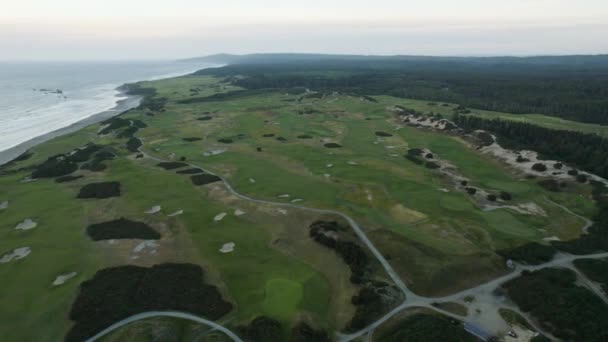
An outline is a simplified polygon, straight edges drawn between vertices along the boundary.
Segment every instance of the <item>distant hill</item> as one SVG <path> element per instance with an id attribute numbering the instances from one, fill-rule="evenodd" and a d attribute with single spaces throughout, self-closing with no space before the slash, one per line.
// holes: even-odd
<path id="1" fill-rule="evenodd" d="M 608 55 L 581 55 L 516 57 L 510 56 L 488 57 L 459 57 L 455 56 L 449 57 L 401 55 L 385 56 L 373 55 L 316 54 L 304 53 L 260 53 L 237 55 L 225 53 L 187 59 L 183 61 L 195 61 L 225 64 L 261 64 L 322 63 L 342 61 L 351 62 L 380 62 L 405 63 L 410 62 L 414 63 L 425 62 L 457 62 L 469 64 L 517 64 L 540 65 L 589 66 L 597 67 L 602 65 L 608 69 Z"/>

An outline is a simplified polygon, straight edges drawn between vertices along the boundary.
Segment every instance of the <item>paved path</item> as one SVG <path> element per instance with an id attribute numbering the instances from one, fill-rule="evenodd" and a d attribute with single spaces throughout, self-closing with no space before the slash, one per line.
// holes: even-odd
<path id="1" fill-rule="evenodd" d="M 173 311 L 152 311 L 150 312 L 146 312 L 134 315 L 117 322 L 106 328 L 87 340 L 85 342 L 93 342 L 115 330 L 134 322 L 145 319 L 156 317 L 167 317 L 180 318 L 207 325 L 225 334 L 236 342 L 243 342 L 236 334 L 221 325 L 214 322 L 191 314 Z"/>

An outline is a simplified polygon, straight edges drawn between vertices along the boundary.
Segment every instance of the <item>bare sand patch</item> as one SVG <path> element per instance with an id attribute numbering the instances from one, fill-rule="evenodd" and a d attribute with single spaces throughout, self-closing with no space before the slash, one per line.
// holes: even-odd
<path id="1" fill-rule="evenodd" d="M 70 279 L 76 276 L 77 274 L 77 272 L 71 272 L 69 273 L 63 274 L 56 277 L 54 281 L 52 282 L 52 286 L 58 286 L 62 285 L 68 281 Z"/>
<path id="2" fill-rule="evenodd" d="M 219 251 L 224 254 L 233 252 L 235 248 L 236 244 L 233 242 L 229 242 L 224 244 L 223 245 Z"/>
<path id="3" fill-rule="evenodd" d="M 178 210 L 172 213 L 167 215 L 169 217 L 174 217 L 180 215 L 182 215 L 184 211 L 180 209 L 181 210 Z"/>
<path id="4" fill-rule="evenodd" d="M 37 222 L 36 222 L 31 219 L 28 218 L 23 221 L 17 224 L 18 225 L 14 228 L 17 230 L 29 230 L 34 228 L 37 226 Z"/>
<path id="5" fill-rule="evenodd" d="M 156 205 L 145 211 L 146 214 L 154 214 L 160 212 L 162 208 L 161 207 L 160 205 Z"/>
<path id="6" fill-rule="evenodd" d="M 31 252 L 31 248 L 29 247 L 21 247 L 13 250 L 4 254 L 0 257 L 0 263 L 6 263 L 10 262 L 14 260 L 19 260 L 24 258 L 30 254 Z"/>
<path id="7" fill-rule="evenodd" d="M 0 203 L 0 210 L 3 210 L 8 208 L 9 202 L 7 201 L 3 201 L 1 202 Z"/>
<path id="8" fill-rule="evenodd" d="M 224 212 L 218 214 L 214 217 L 214 221 L 216 221 L 217 222 L 222 220 L 227 214 Z"/>
<path id="9" fill-rule="evenodd" d="M 234 215 L 237 216 L 241 216 L 245 214 L 246 214 L 246 212 L 240 209 L 236 209 L 234 212 Z"/>

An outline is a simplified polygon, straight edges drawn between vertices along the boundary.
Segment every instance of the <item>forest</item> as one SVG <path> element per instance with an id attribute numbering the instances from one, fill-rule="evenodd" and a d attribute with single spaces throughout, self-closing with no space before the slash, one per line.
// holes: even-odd
<path id="1" fill-rule="evenodd" d="M 457 103 L 466 107 L 519 114 L 536 113 L 589 123 L 608 124 L 608 56 L 585 56 L 510 58 L 451 58 L 405 57 L 326 56 L 294 55 L 258 55 L 229 60 L 232 64 L 225 67 L 200 70 L 197 74 L 207 74 L 226 77 L 235 85 L 249 90 L 299 88 L 306 88 L 321 92 L 337 92 L 362 95 L 388 95 L 397 97 Z"/>

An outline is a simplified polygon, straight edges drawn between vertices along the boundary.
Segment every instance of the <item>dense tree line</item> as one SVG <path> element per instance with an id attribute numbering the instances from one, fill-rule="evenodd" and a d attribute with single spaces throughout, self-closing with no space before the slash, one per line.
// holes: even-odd
<path id="1" fill-rule="evenodd" d="M 378 338 L 379 341 L 394 342 L 404 342 L 402 341 L 415 342 L 439 341 L 446 342 L 473 342 L 479 340 L 475 337 L 467 333 L 460 322 L 439 315 L 423 314 L 415 314 L 394 325 Z"/>
<path id="2" fill-rule="evenodd" d="M 576 284 L 576 276 L 572 271 L 565 269 L 544 269 L 539 271 L 531 272 L 524 271 L 521 276 L 506 283 L 502 286 L 507 290 L 508 295 L 519 307 L 522 311 L 530 313 L 537 319 L 542 327 L 557 337 L 566 341 L 608 341 L 608 306 L 589 290 Z"/>
<path id="3" fill-rule="evenodd" d="M 215 286 L 205 284 L 202 270 L 200 266 L 191 264 L 170 264 L 154 265 L 150 268 L 134 266 L 122 266 L 107 268 L 97 272 L 93 278 L 82 283 L 78 295 L 73 304 L 69 316 L 75 323 L 66 336 L 66 341 L 83 341 L 92 336 L 99 331 L 120 320 L 135 314 L 148 311 L 168 311 L 173 310 L 187 312 L 213 320 L 217 320 L 232 310 L 232 305 L 222 299 L 221 294 Z"/>
<path id="4" fill-rule="evenodd" d="M 514 113 L 539 113 L 579 121 L 597 123 L 608 123 L 608 56 L 583 58 L 578 62 L 548 58 L 525 62 L 514 59 L 421 59 L 319 60 L 285 60 L 279 63 L 235 64 L 220 68 L 202 70 L 198 74 L 211 74 L 226 77 L 236 85 L 250 90 L 303 88 L 329 93 L 336 91 L 343 93 L 364 95 L 387 95 L 436 101 L 458 103 L 467 107 Z M 236 79 L 235 74 L 244 76 Z"/>
<path id="5" fill-rule="evenodd" d="M 497 134 L 500 143 L 507 147 L 517 149 L 530 149 L 536 151 L 543 157 L 559 160 L 576 166 L 587 171 L 608 179 L 608 140 L 595 134 L 588 134 L 574 131 L 556 130 L 546 128 L 531 124 L 497 119 L 485 119 L 468 115 L 456 115 L 454 119 L 455 123 L 467 131 L 480 129 L 489 131 Z"/>

